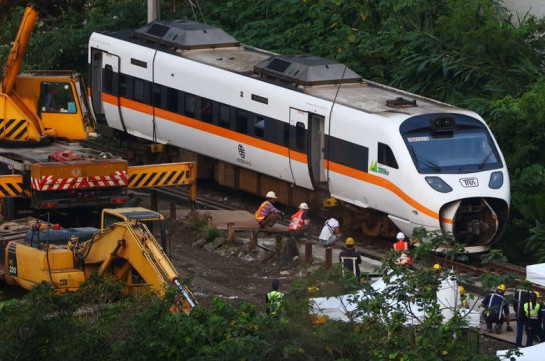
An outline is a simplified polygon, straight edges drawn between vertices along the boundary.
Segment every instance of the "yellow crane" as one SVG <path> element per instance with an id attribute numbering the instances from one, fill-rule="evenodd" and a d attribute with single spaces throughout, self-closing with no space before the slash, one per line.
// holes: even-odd
<path id="1" fill-rule="evenodd" d="M 0 92 L 0 190 L 1 214 L 3 219 L 12 219 L 27 215 L 29 211 L 66 209 L 76 207 L 94 209 L 116 205 L 121 205 L 127 201 L 127 189 L 181 185 L 189 185 L 192 199 L 196 198 L 196 164 L 191 162 L 130 166 L 126 160 L 74 143 L 85 140 L 94 132 L 96 123 L 89 108 L 85 85 L 81 76 L 75 72 L 66 70 L 47 71 L 38 70 L 19 73 L 31 34 L 39 13 L 35 5 L 26 7 L 17 35 L 3 68 Z M 13 143 L 19 147 L 13 148 Z"/>

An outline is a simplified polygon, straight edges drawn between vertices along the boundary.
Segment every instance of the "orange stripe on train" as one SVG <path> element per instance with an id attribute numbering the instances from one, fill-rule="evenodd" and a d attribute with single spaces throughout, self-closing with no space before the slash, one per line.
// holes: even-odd
<path id="1" fill-rule="evenodd" d="M 230 130 L 197 120 L 175 113 L 158 108 L 155 108 L 155 115 L 166 120 L 209 133 L 256 147 L 282 156 L 289 157 L 294 160 L 303 163 L 307 163 L 308 159 L 306 154 L 294 151 L 286 147 L 278 145 Z M 427 208 L 412 198 L 391 182 L 383 178 L 361 171 L 329 161 L 324 160 L 325 167 L 329 167 L 330 170 L 389 190 L 405 201 L 407 203 L 424 214 L 439 220 L 439 214 Z M 149 106 L 124 98 L 119 98 L 122 106 L 151 115 L 153 114 L 153 108 Z M 103 93 L 102 100 L 114 105 L 118 104 L 117 97 Z M 448 223 L 453 223 L 453 219 L 447 219 L 441 218 L 441 222 Z"/>

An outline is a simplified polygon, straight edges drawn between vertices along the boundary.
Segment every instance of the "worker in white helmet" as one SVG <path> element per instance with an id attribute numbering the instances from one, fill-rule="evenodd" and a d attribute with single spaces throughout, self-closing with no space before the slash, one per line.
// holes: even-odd
<path id="1" fill-rule="evenodd" d="M 284 217 L 284 213 L 273 206 L 277 199 L 276 195 L 273 191 L 269 191 L 266 195 L 266 200 L 263 202 L 255 213 L 255 217 L 261 229 L 269 229 L 273 227 L 276 222 Z"/>
<path id="2" fill-rule="evenodd" d="M 404 265 L 411 265 L 412 263 L 409 251 L 409 244 L 406 240 L 405 236 L 402 232 L 398 232 L 397 236 L 396 237 L 397 241 L 393 246 L 394 250 L 401 253 L 397 259 L 396 258 L 395 264 Z"/>
<path id="3" fill-rule="evenodd" d="M 309 210 L 309 207 L 307 203 L 301 203 L 297 212 L 291 216 L 291 220 L 289 226 L 289 235 L 293 237 L 298 238 L 304 235 L 310 240 L 312 237 L 313 226 L 310 219 L 308 214 Z"/>

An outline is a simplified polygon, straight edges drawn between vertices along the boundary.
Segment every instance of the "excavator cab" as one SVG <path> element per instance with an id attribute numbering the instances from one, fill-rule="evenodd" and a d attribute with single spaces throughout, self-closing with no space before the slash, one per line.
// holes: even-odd
<path id="1" fill-rule="evenodd" d="M 106 208 L 102 210 L 101 221 L 101 229 L 104 229 L 115 223 L 128 221 L 130 220 L 144 223 L 151 232 L 160 232 L 160 240 L 161 246 L 165 252 L 167 248 L 166 235 L 166 227 L 163 215 L 160 213 L 141 207 L 124 207 L 122 208 Z"/>

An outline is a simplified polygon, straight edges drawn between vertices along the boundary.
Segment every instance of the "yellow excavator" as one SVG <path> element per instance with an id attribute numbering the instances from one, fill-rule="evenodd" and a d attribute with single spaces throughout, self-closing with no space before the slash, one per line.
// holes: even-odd
<path id="1" fill-rule="evenodd" d="M 175 268 L 145 223 L 164 219 L 159 213 L 143 208 L 111 209 L 103 212 L 103 218 L 125 220 L 111 224 L 103 229 L 89 227 L 62 229 L 54 229 L 37 221 L 25 233 L 24 238 L 16 239 L 6 242 L 4 260 L 4 274 L 6 283 L 19 286 L 28 290 L 42 282 L 46 282 L 59 293 L 77 290 L 81 284 L 97 271 L 99 276 L 110 275 L 114 280 L 121 281 L 127 294 L 140 291 L 148 286 L 161 296 L 170 288 L 176 289 L 178 296 L 170 311 L 189 313 L 198 303 L 190 289 L 185 285 Z"/>

